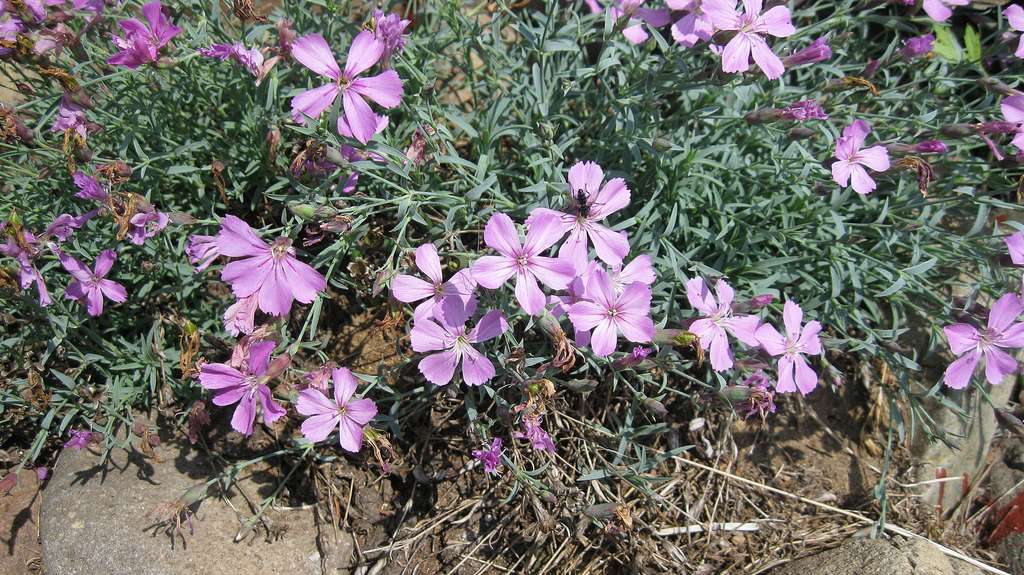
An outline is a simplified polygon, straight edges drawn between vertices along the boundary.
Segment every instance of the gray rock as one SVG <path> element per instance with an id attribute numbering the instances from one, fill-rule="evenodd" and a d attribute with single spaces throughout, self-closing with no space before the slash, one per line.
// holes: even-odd
<path id="1" fill-rule="evenodd" d="M 212 477 L 203 456 L 185 446 L 158 446 L 157 459 L 143 457 L 141 453 L 115 450 L 106 464 L 101 464 L 99 455 L 86 450 L 65 450 L 60 457 L 44 496 L 41 521 L 43 564 L 47 575 L 147 575 L 276 573 L 320 575 L 322 561 L 317 546 L 317 530 L 311 508 L 269 512 L 268 518 L 274 537 L 269 538 L 257 530 L 239 543 L 233 543 L 242 523 L 253 515 L 236 488 L 223 500 L 214 489 L 199 505 L 193 520 L 194 534 L 190 536 L 187 525 L 173 543 L 166 531 L 154 528 L 153 511 L 183 495 L 188 489 Z M 238 484 L 256 503 L 272 491 L 275 484 L 258 471 L 247 470 Z"/>
<path id="2" fill-rule="evenodd" d="M 986 384 L 987 400 L 971 387 L 963 391 L 946 390 L 948 398 L 958 404 L 970 417 L 965 423 L 953 411 L 937 402 L 930 407 L 929 411 L 939 429 L 945 429 L 949 434 L 949 439 L 956 442 L 955 449 L 939 441 L 928 444 L 922 439 L 915 450 L 920 459 L 918 475 L 921 481 L 934 479 L 937 468 L 945 469 L 946 477 L 968 476 L 972 481 L 979 476 L 986 464 L 994 433 L 998 428 L 993 409 L 1006 407 L 1012 394 L 1016 376 L 1012 374 L 1001 385 L 993 386 Z M 946 482 L 942 490 L 939 483 L 931 484 L 922 495 L 921 503 L 931 508 L 938 504 L 940 491 L 942 495 L 941 507 L 945 511 L 958 504 L 963 496 L 960 482 Z"/>
<path id="3" fill-rule="evenodd" d="M 842 546 L 815 555 L 794 561 L 772 571 L 770 575 L 982 575 L 980 570 L 966 563 L 948 558 L 931 544 L 918 540 L 897 541 L 877 539 L 848 539 Z"/>

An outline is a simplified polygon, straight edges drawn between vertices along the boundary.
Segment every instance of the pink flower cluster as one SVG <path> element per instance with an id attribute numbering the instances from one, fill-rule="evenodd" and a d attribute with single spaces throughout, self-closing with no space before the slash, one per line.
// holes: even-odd
<path id="1" fill-rule="evenodd" d="M 778 358 L 776 392 L 800 391 L 805 396 L 817 386 L 818 376 L 803 356 L 821 355 L 822 347 L 819 337 L 821 326 L 816 320 L 803 324 L 803 309 L 792 300 L 785 302 L 783 313 L 784 335 L 771 325 L 754 315 L 736 313 L 740 309 L 754 310 L 760 303 L 753 300 L 743 305 L 734 304 L 734 289 L 723 279 L 717 280 L 713 296 L 702 278 L 698 277 L 687 281 L 687 295 L 690 305 L 703 315 L 689 326 L 689 331 L 698 337 L 702 349 L 709 350 L 712 369 L 720 372 L 734 367 L 734 358 L 729 336 L 754 349 L 761 349 L 769 355 Z"/>
<path id="2" fill-rule="evenodd" d="M 485 311 L 472 329 L 466 324 L 477 313 L 477 287 L 496 291 L 513 279 L 513 294 L 521 310 L 532 317 L 549 311 L 558 318 L 567 315 L 575 329 L 577 344 L 590 345 L 597 356 L 609 356 L 616 348 L 619 335 L 636 343 L 650 342 L 655 328 L 649 314 L 653 273 L 649 258 L 641 256 L 623 268 L 623 258 L 630 252 L 626 233 L 609 229 L 602 221 L 629 204 L 629 191 L 621 177 L 604 182 L 604 172 L 597 164 L 582 161 L 570 167 L 566 212 L 537 207 L 527 220 L 524 239 L 513 220 L 505 213 L 493 213 L 484 229 L 484 243 L 497 254 L 480 256 L 472 264 L 445 281 L 435 245 L 425 244 L 416 249 L 415 264 L 427 280 L 400 273 L 390 284 L 394 298 L 405 303 L 417 303 L 411 335 L 413 351 L 428 354 L 419 361 L 419 368 L 427 380 L 437 385 L 448 384 L 461 364 L 462 380 L 468 385 L 483 385 L 497 374 L 493 362 L 476 347 L 509 329 L 505 314 L 498 310 Z M 545 255 L 565 237 L 556 257 Z M 568 293 L 546 295 L 541 286 Z M 591 260 L 591 245 L 598 259 Z"/>

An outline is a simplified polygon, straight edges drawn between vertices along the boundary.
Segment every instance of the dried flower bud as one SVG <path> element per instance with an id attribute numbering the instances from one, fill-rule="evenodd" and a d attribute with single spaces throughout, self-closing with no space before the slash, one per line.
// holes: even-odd
<path id="1" fill-rule="evenodd" d="M 289 366 L 291 362 L 291 356 L 286 353 L 279 356 L 272 361 L 268 367 L 264 377 L 268 379 L 268 380 L 276 378 L 282 374 Z"/>
<path id="2" fill-rule="evenodd" d="M 598 382 L 591 379 L 574 379 L 561 383 L 562 386 L 571 391 L 581 393 L 590 392 L 597 388 Z"/>

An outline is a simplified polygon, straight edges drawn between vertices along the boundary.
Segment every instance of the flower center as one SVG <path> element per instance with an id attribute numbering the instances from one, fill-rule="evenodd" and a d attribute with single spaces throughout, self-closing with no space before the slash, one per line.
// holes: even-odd
<path id="1" fill-rule="evenodd" d="M 747 33 L 751 33 L 755 32 L 754 28 L 756 21 L 756 15 L 745 14 L 741 16 L 740 23 L 740 32 Z"/>
<path id="2" fill-rule="evenodd" d="M 291 246 L 291 239 L 284 237 L 280 237 L 271 245 L 271 252 L 275 260 L 279 260 L 285 256 Z"/>
<path id="3" fill-rule="evenodd" d="M 339 405 L 337 408 L 337 412 L 339 416 L 345 416 L 347 413 L 347 405 Z"/>
<path id="4" fill-rule="evenodd" d="M 350 87 L 352 83 L 352 79 L 343 74 L 338 80 L 338 85 L 342 91 L 346 90 Z"/>
<path id="5" fill-rule="evenodd" d="M 525 269 L 528 263 L 528 256 L 520 254 L 516 257 L 515 261 L 517 266 L 521 269 Z"/>

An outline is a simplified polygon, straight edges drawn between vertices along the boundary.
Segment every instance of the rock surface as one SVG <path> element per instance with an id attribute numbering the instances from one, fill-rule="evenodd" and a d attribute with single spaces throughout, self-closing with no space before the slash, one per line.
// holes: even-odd
<path id="1" fill-rule="evenodd" d="M 8 495 L 0 497 L 0 560 L 0 573 L 7 575 L 37 574 L 41 572 L 39 534 L 39 511 L 41 500 L 40 490 L 41 484 L 34 471 L 25 469 L 18 474 L 18 482 Z"/>
<path id="2" fill-rule="evenodd" d="M 238 543 L 233 542 L 242 522 L 253 516 L 245 500 L 235 488 L 227 495 L 236 512 L 211 489 L 209 496 L 199 504 L 192 522 L 195 534 L 189 535 L 187 525 L 173 543 L 165 530 L 154 528 L 154 510 L 176 499 L 190 488 L 213 477 L 202 456 L 186 446 L 159 446 L 156 451 L 158 459 L 146 458 L 136 451 L 112 450 L 110 461 L 101 465 L 99 456 L 87 450 L 66 449 L 61 455 L 45 493 L 41 519 L 43 561 L 46 575 L 147 575 L 276 573 L 320 575 L 322 560 L 316 544 L 317 531 L 311 508 L 268 513 L 273 538 L 268 538 L 265 530 L 259 530 Z M 276 484 L 258 472 L 245 471 L 238 484 L 256 504 L 272 492 Z"/>
<path id="3" fill-rule="evenodd" d="M 947 557 L 931 544 L 918 540 L 896 541 L 876 539 L 850 539 L 837 548 L 792 562 L 772 571 L 770 575 L 982 575 L 982 571 L 968 564 Z"/>

